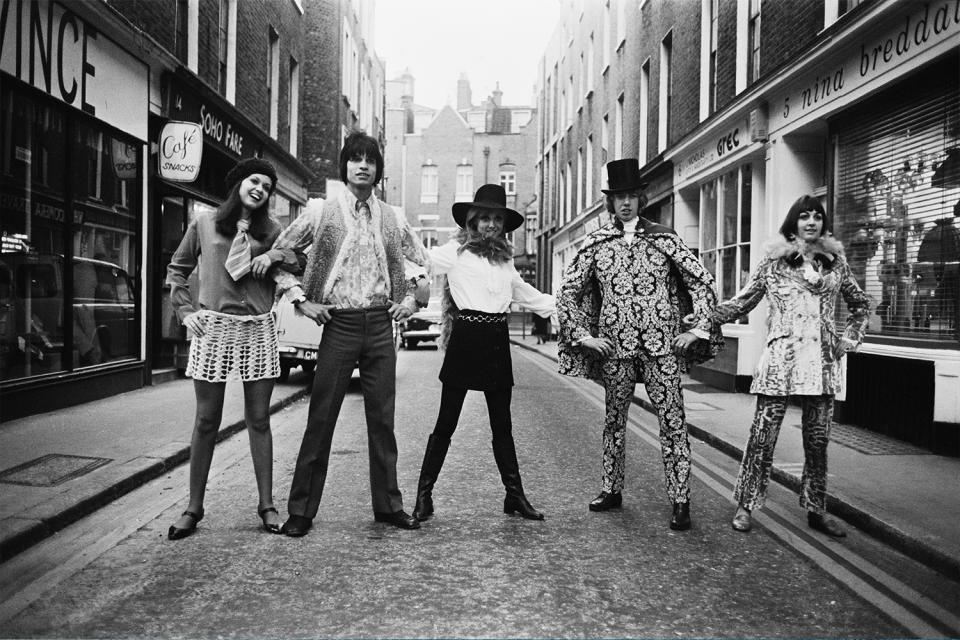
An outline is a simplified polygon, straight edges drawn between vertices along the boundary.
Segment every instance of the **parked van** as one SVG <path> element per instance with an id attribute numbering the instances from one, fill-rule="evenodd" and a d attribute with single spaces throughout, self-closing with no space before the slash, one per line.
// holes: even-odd
<path id="1" fill-rule="evenodd" d="M 16 252 L 0 254 L 0 367 L 3 380 L 50 371 L 64 370 L 64 309 L 65 301 L 63 256 L 55 254 Z M 112 262 L 77 257 L 73 259 L 73 345 L 71 350 L 74 366 L 92 365 L 119 359 L 137 357 L 139 350 L 139 335 L 134 288 L 127 272 Z"/>

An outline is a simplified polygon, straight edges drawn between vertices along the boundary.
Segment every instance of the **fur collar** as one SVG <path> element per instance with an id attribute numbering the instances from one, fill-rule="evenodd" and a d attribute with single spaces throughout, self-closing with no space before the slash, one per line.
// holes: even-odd
<path id="1" fill-rule="evenodd" d="M 795 240 L 791 241 L 781 236 L 777 236 L 765 245 L 766 254 L 773 259 L 783 259 L 793 266 L 798 266 L 802 261 L 802 255 L 799 241 Z M 844 255 L 844 248 L 842 243 L 832 236 L 821 236 L 814 245 L 814 257 L 826 267 L 832 267 L 836 260 Z"/>

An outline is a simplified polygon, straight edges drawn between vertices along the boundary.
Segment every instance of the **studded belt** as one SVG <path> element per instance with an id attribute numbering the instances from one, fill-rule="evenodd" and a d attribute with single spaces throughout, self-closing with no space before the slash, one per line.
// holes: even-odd
<path id="1" fill-rule="evenodd" d="M 506 322 L 507 318 L 507 313 L 488 313 L 480 311 L 470 310 L 462 310 L 457 317 L 458 321 L 481 323 L 497 323 Z"/>

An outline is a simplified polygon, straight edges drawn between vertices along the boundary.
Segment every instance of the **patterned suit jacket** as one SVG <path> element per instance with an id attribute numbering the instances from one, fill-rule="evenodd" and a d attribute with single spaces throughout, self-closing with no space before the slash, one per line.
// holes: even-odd
<path id="1" fill-rule="evenodd" d="M 672 340 L 682 332 L 682 318 L 689 313 L 694 313 L 695 327 L 710 333 L 710 340 L 700 340 L 688 357 L 679 362 L 682 371 L 687 371 L 691 362 L 701 362 L 715 356 L 724 346 L 720 326 L 713 318 L 713 311 L 717 301 L 714 278 L 672 229 L 641 218 L 633 242 L 629 244 L 623 239 L 623 229 L 612 223 L 590 234 L 577 255 L 566 270 L 557 301 L 557 308 L 560 325 L 559 348 L 559 369 L 561 373 L 600 380 L 602 359 L 578 345 L 580 339 L 591 336 L 608 338 L 616 348 L 612 358 L 629 359 L 640 355 L 661 356 L 672 353 Z"/>
<path id="2" fill-rule="evenodd" d="M 715 317 L 719 322 L 731 322 L 747 314 L 766 296 L 768 303 L 766 346 L 758 362 L 751 387 L 752 393 L 776 396 L 836 394 L 841 391 L 842 380 L 840 361 L 835 355 L 841 339 L 845 339 L 853 346 L 862 343 L 872 302 L 859 286 L 843 254 L 842 243 L 830 237 L 821 239 L 817 260 L 821 265 L 820 275 L 806 274 L 795 244 L 779 239 L 767 245 L 767 253 L 755 269 L 745 287 L 733 298 L 716 306 Z M 842 336 L 838 333 L 835 322 L 837 298 L 843 298 L 849 310 Z"/>

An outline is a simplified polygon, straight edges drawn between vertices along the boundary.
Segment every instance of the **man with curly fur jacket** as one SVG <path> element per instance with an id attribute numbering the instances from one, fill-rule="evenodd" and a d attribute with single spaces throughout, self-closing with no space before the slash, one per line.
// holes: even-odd
<path id="1" fill-rule="evenodd" d="M 604 384 L 606 399 L 606 413 L 603 434 L 603 471 L 601 493 L 588 505 L 591 511 L 605 511 L 622 505 L 627 414 L 637 382 L 643 382 L 658 415 L 667 494 L 674 507 L 669 528 L 682 531 L 690 528 L 689 495 L 690 452 L 680 380 L 691 362 L 701 362 L 714 356 L 724 346 L 718 324 L 711 318 L 716 303 L 715 280 L 673 230 L 638 216 L 647 201 L 637 159 L 622 159 L 607 164 L 609 189 L 603 189 L 607 209 L 614 221 L 591 233 L 566 271 L 556 304 L 560 323 L 559 362 L 561 374 L 591 378 Z M 684 332 L 683 318 L 692 312 L 694 327 Z"/>
<path id="2" fill-rule="evenodd" d="M 368 429 L 371 492 L 375 520 L 406 529 L 419 529 L 419 522 L 404 511 L 396 474 L 397 445 L 394 433 L 396 357 L 392 321 L 406 318 L 418 308 L 415 298 L 416 283 L 405 276 L 405 258 L 419 265 L 427 264 L 426 251 L 401 214 L 376 198 L 372 191 L 383 175 L 383 157 L 377 140 L 358 131 L 347 137 L 340 155 L 340 176 L 346 187 L 319 207 L 308 208 L 278 238 L 274 246 L 289 259 L 311 247 L 302 282 L 290 274 L 276 275 L 278 288 L 302 314 L 323 326 L 306 428 L 294 472 L 288 502 L 289 518 L 281 529 L 288 536 L 306 535 L 317 513 L 327 473 L 332 438 L 340 410 L 355 364 L 359 366 Z"/>

